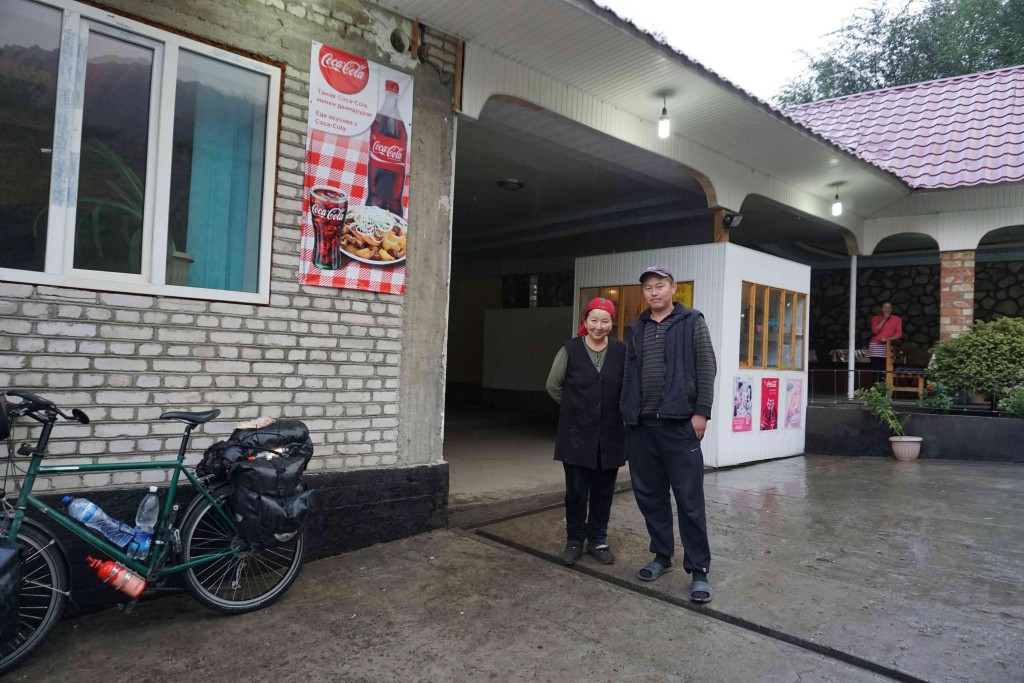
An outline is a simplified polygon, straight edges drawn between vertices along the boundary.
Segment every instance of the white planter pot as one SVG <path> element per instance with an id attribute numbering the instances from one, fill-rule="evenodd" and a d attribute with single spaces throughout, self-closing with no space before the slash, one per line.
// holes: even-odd
<path id="1" fill-rule="evenodd" d="M 914 460 L 918 459 L 923 438 L 915 436 L 894 436 L 889 438 L 895 459 L 903 461 Z"/>

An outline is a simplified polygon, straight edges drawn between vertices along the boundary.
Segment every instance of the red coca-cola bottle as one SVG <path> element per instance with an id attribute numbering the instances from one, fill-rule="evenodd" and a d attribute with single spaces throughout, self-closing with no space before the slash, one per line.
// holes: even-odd
<path id="1" fill-rule="evenodd" d="M 370 144 L 368 168 L 368 193 L 366 205 L 383 208 L 399 216 L 403 216 L 402 196 L 405 184 L 407 153 L 407 131 L 399 113 L 398 102 L 399 86 L 395 81 L 387 80 L 385 85 L 386 93 L 384 102 L 370 130 Z"/>

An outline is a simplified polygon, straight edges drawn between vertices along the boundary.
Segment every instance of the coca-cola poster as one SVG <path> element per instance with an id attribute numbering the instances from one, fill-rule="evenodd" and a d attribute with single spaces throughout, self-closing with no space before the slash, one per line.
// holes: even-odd
<path id="1" fill-rule="evenodd" d="M 779 378 L 762 378 L 761 397 L 761 408 L 760 429 L 763 431 L 774 430 L 778 429 L 779 401 Z"/>
<path id="2" fill-rule="evenodd" d="M 400 294 L 404 292 L 409 225 L 407 225 L 413 77 L 336 48 L 313 41 L 311 54 L 309 102 L 301 232 L 299 281 L 306 284 Z"/>

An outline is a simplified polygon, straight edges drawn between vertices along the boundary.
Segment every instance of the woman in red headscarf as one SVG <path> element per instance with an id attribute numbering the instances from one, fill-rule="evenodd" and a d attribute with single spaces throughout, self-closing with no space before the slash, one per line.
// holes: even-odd
<path id="1" fill-rule="evenodd" d="M 607 543 L 607 529 L 618 469 L 625 463 L 625 432 L 619 408 L 626 345 L 611 336 L 615 311 L 613 301 L 596 297 L 586 307 L 577 336 L 563 343 L 554 360 L 546 385 L 547 391 L 560 406 L 557 436 L 554 458 L 564 464 L 566 487 L 565 501 L 567 529 L 567 543 L 561 554 L 562 563 L 574 565 L 583 554 L 583 542 L 587 541 L 587 553 L 603 564 L 612 564 L 615 558 Z"/>

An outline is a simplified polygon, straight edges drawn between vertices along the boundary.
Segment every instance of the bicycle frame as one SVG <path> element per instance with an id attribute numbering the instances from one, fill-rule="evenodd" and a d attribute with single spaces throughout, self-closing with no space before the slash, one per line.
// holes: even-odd
<path id="1" fill-rule="evenodd" d="M 15 506 L 14 516 L 7 534 L 7 540 L 15 540 L 26 512 L 31 506 L 72 533 L 146 579 L 151 580 L 215 561 L 221 558 L 236 554 L 241 548 L 201 557 L 176 565 L 165 565 L 156 573 L 160 559 L 169 550 L 164 538 L 175 501 L 178 482 L 182 472 L 201 496 L 206 498 L 224 521 L 233 529 L 237 528 L 234 522 L 197 477 L 183 465 L 190 434 L 195 425 L 187 424 L 176 460 L 75 465 L 41 465 L 54 423 L 43 423 L 37 446 L 31 453 L 31 461 Z M 131 558 L 106 539 L 57 509 L 46 504 L 31 494 L 37 475 L 53 474 L 115 472 L 128 470 L 173 470 L 162 512 L 153 537 L 154 550 L 145 563 Z"/>

